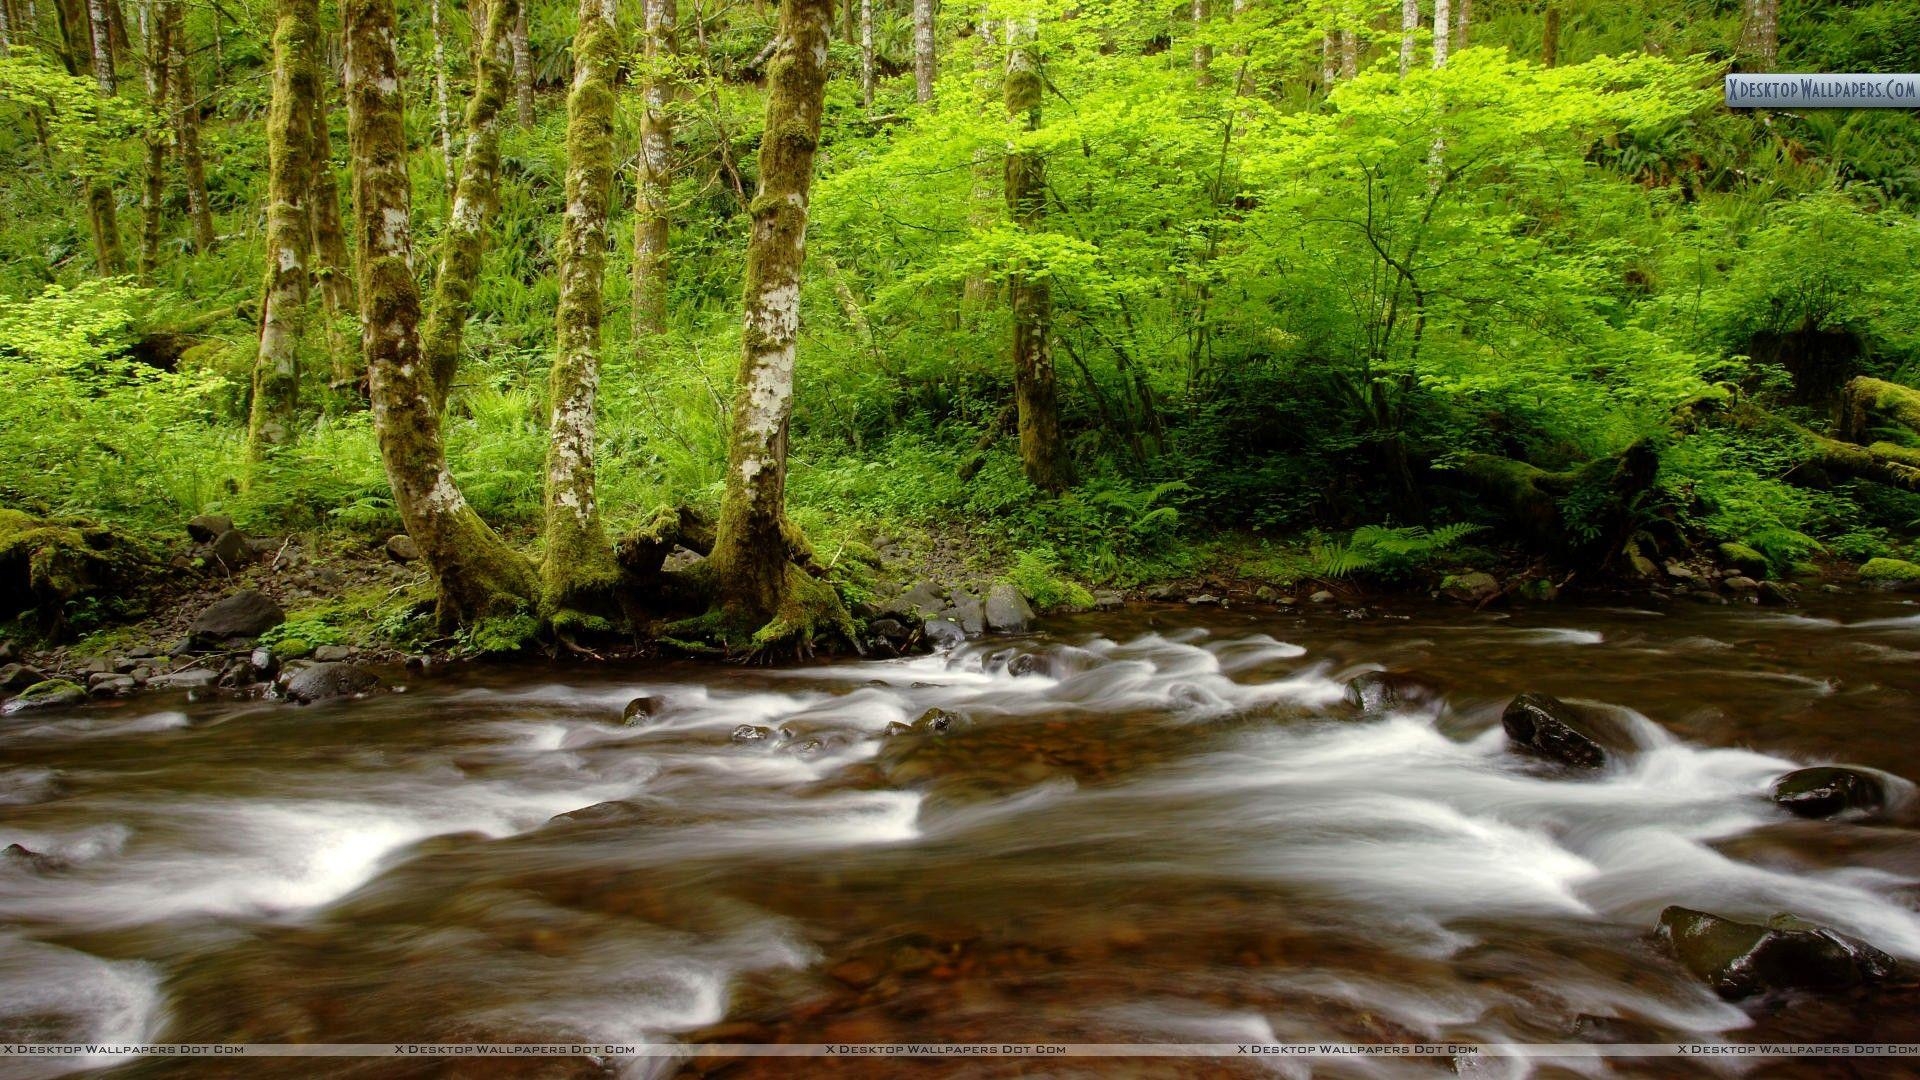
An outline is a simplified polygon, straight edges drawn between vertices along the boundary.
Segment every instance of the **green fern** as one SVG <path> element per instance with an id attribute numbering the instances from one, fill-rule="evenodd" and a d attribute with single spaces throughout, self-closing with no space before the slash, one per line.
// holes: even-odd
<path id="1" fill-rule="evenodd" d="M 1371 525 L 1356 529 L 1348 540 L 1317 543 L 1310 549 L 1309 562 L 1315 573 L 1327 578 L 1342 578 L 1363 574 L 1391 578 L 1409 573 L 1454 546 L 1481 527 L 1473 524 L 1451 523 L 1430 530 L 1422 526 L 1394 527 Z"/>

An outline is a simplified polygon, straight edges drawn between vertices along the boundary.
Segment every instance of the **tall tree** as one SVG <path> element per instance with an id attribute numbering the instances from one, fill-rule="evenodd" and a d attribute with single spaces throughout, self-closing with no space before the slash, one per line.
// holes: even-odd
<path id="1" fill-rule="evenodd" d="M 435 133 L 441 156 L 444 174 L 449 185 L 457 184 L 452 136 L 452 124 L 448 83 L 449 78 L 445 21 L 443 15 L 444 0 L 429 0 L 430 12 L 430 28 L 433 45 L 433 86 L 435 110 Z"/>
<path id="2" fill-rule="evenodd" d="M 1350 25 L 1341 30 L 1340 77 L 1344 80 L 1350 80 L 1356 77 L 1358 73 L 1359 47 L 1358 32 Z"/>
<path id="3" fill-rule="evenodd" d="M 998 196 L 995 190 L 997 178 L 993 151 L 983 144 L 972 152 L 972 179 L 969 207 L 969 229 L 975 232 L 985 232 L 998 217 Z M 975 25 L 973 48 L 977 88 L 982 101 L 990 99 L 996 56 L 994 46 L 995 22 L 984 8 Z M 971 315 L 987 307 L 995 292 L 992 282 L 982 273 L 974 272 L 965 277 L 962 294 L 963 310 Z"/>
<path id="4" fill-rule="evenodd" d="M 1192 50 L 1191 59 L 1195 74 L 1196 87 L 1203 89 L 1213 84 L 1211 66 L 1213 59 L 1213 47 L 1205 38 L 1205 25 L 1210 17 L 1210 0 L 1191 0 L 1190 14 L 1198 39 Z"/>
<path id="5" fill-rule="evenodd" d="M 267 448 L 292 438 L 300 376 L 298 348 L 307 296 L 310 231 L 308 202 L 312 149 L 311 117 L 318 78 L 314 60 L 319 38 L 317 0 L 279 0 L 273 44 L 274 65 L 271 103 L 267 120 L 268 198 L 265 277 L 257 351 L 253 369 L 248 441 L 248 461 L 259 461 Z"/>
<path id="6" fill-rule="evenodd" d="M 920 103 L 930 105 L 934 103 L 934 86 L 936 71 L 934 0 L 913 0 L 913 32 L 915 67 L 916 100 Z"/>
<path id="7" fill-rule="evenodd" d="M 634 253 L 631 283 L 634 339 L 644 352 L 647 339 L 665 330 L 674 129 L 670 106 L 676 91 L 677 0 L 643 0 L 645 76 L 644 81 L 634 225 Z"/>
<path id="8" fill-rule="evenodd" d="M 176 131 L 182 176 L 188 200 L 188 214 L 197 251 L 205 252 L 213 246 L 216 237 L 199 137 L 200 106 L 189 61 L 182 0 L 164 0 L 163 20 L 167 26 L 167 42 L 170 59 L 168 66 L 176 112 Z"/>
<path id="9" fill-rule="evenodd" d="M 146 134 L 146 172 L 142 203 L 143 219 L 138 269 L 142 280 L 150 280 L 157 268 L 162 231 L 169 138 L 163 125 L 155 124 Z M 145 86 L 149 105 L 158 116 L 166 116 L 170 84 L 166 68 L 170 52 L 167 43 L 169 26 L 153 9 L 153 0 L 141 0 L 141 20 L 146 29 L 143 59 Z"/>
<path id="10" fill-rule="evenodd" d="M 1420 13 L 1419 0 L 1403 0 L 1401 29 L 1402 33 L 1400 46 L 1399 73 L 1403 78 L 1408 75 L 1414 62 Z"/>
<path id="11" fill-rule="evenodd" d="M 874 81 L 874 58 L 872 0 L 859 0 L 859 43 L 861 62 L 861 91 L 863 108 L 872 109 Z"/>
<path id="12" fill-rule="evenodd" d="M 1778 51 L 1778 22 L 1779 0 L 1743 0 L 1738 51 L 1742 70 L 1753 72 L 1770 72 L 1776 67 Z"/>
<path id="13" fill-rule="evenodd" d="M 412 267 L 411 199 L 399 64 L 395 55 L 396 23 L 394 0 L 346 0 L 347 61 L 346 74 L 358 255 L 363 353 L 368 369 L 375 432 L 398 511 L 436 582 L 439 623 L 449 629 L 485 618 L 525 613 L 536 592 L 533 567 L 493 533 L 467 503 L 448 471 L 432 396 L 431 375 L 419 349 L 420 298 Z"/>
<path id="14" fill-rule="evenodd" d="M 465 325 L 471 313 L 473 289 L 481 273 L 487 218 L 497 202 L 500 118 L 513 87 L 512 34 L 523 0 L 492 0 L 481 33 L 480 64 L 466 113 L 463 157 L 444 239 L 441 244 L 422 350 L 431 377 L 432 401 L 436 414 L 443 408 L 450 392 L 462 349 Z"/>
<path id="15" fill-rule="evenodd" d="M 1433 68 L 1445 67 L 1449 53 L 1449 31 L 1451 24 L 1451 13 L 1449 0 L 1435 0 L 1433 23 Z"/>
<path id="16" fill-rule="evenodd" d="M 1549 69 L 1556 66 L 1558 53 L 1561 25 L 1561 12 L 1557 6 L 1549 5 L 1544 11 L 1544 18 L 1541 60 L 1542 66 Z"/>
<path id="17" fill-rule="evenodd" d="M 115 96 L 117 89 L 103 7 L 96 30 L 90 8 L 75 0 L 64 0 L 57 7 L 69 71 L 75 74 L 90 73 L 94 78 L 98 92 L 104 97 Z M 103 275 L 123 272 L 125 260 L 118 228 L 116 202 L 112 188 L 97 163 L 90 162 L 85 170 L 89 221 L 97 269 Z M 101 0 L 90 0 L 94 4 L 101 4 Z"/>
<path id="18" fill-rule="evenodd" d="M 757 635 L 764 644 L 796 636 L 809 638 L 819 610 L 839 611 L 837 598 L 792 562 L 805 543 L 785 519 L 784 499 L 802 268 L 805 256 L 809 198 L 826 88 L 831 0 L 785 0 L 780 6 L 776 53 L 769 66 L 765 132 L 760 146 L 758 191 L 751 205 L 752 221 L 745 268 L 742 359 L 732 408 L 733 426 L 724 494 L 716 541 L 707 564 L 719 606 L 733 622 L 769 620 Z"/>
<path id="19" fill-rule="evenodd" d="M 614 78 L 619 59 L 614 0 L 581 0 L 573 49 L 574 77 L 568 102 L 566 206 L 558 252 L 560 294 L 556 330 L 556 350 L 549 383 L 551 408 L 546 484 L 546 553 L 542 568 L 543 608 L 558 622 L 569 610 L 587 607 L 591 598 L 609 591 L 619 575 L 598 511 L 595 481 L 596 408 L 604 302 L 603 283 L 613 171 Z"/>
<path id="20" fill-rule="evenodd" d="M 361 380 L 353 352 L 340 333 L 340 317 L 354 310 L 354 293 L 351 268 L 346 249 L 338 183 L 332 161 L 332 148 L 326 78 L 317 78 L 309 121 L 312 143 L 312 163 L 308 196 L 313 280 L 321 296 L 329 358 L 332 366 L 331 384 L 337 389 L 350 390 Z"/>
<path id="21" fill-rule="evenodd" d="M 1017 271 L 1010 276 L 1009 293 L 1013 319 L 1012 355 L 1021 459 L 1027 479 L 1042 490 L 1056 493 L 1066 487 L 1067 475 L 1060 440 L 1056 384 L 1051 341 L 1051 288 L 1047 275 Z M 1009 47 L 1004 86 L 1005 105 L 1010 119 L 1030 133 L 1040 128 L 1043 83 L 1031 25 L 1008 21 Z M 1012 222 L 1024 232 L 1039 231 L 1046 214 L 1045 158 L 1038 151 L 1015 146 L 1005 156 L 1005 196 Z"/>
<path id="22" fill-rule="evenodd" d="M 1471 24 L 1472 0 L 1459 0 L 1455 15 L 1455 29 L 1452 45 L 1455 50 L 1462 49 L 1468 47 Z"/>
<path id="23" fill-rule="evenodd" d="M 529 5 L 523 1 L 519 7 L 519 13 L 512 29 L 511 41 L 518 124 L 522 127 L 531 127 L 534 122 L 534 92 L 530 35 L 530 22 Z"/>

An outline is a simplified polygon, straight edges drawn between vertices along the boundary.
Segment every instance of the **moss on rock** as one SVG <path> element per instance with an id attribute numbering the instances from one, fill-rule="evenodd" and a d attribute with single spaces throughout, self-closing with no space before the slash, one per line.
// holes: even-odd
<path id="1" fill-rule="evenodd" d="M 1904 560 L 1886 557 L 1880 557 L 1870 560 L 1859 569 L 1859 577 L 1864 582 L 1886 588 L 1914 589 L 1920 587 L 1920 565 Z"/>

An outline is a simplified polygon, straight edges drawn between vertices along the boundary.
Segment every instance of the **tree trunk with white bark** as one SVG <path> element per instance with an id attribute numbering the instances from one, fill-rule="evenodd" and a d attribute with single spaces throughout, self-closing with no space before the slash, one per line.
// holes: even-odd
<path id="1" fill-rule="evenodd" d="M 1742 18 L 1738 48 L 1740 66 L 1743 71 L 1756 72 L 1771 72 L 1776 65 L 1778 54 L 1778 22 L 1779 0 L 1743 0 Z"/>
<path id="2" fill-rule="evenodd" d="M 1203 89 L 1213 85 L 1211 66 L 1213 59 L 1213 47 L 1203 40 L 1194 45 L 1191 57 L 1196 87 Z M 1197 35 L 1204 35 L 1206 24 L 1210 17 L 1210 0 L 1191 0 L 1190 15 Z"/>
<path id="3" fill-rule="evenodd" d="M 859 43 L 861 62 L 860 72 L 862 103 L 863 107 L 870 110 L 873 102 L 874 76 L 874 57 L 872 0 L 859 0 Z"/>
<path id="4" fill-rule="evenodd" d="M 672 184 L 673 119 L 669 110 L 678 87 L 675 74 L 677 0 L 644 0 L 644 49 L 647 71 L 644 81 L 634 227 L 634 252 L 631 282 L 633 337 L 644 359 L 650 338 L 665 331 L 667 311 L 667 288 L 670 265 L 670 199 Z"/>
<path id="5" fill-rule="evenodd" d="M 1402 32 L 1400 47 L 1399 72 L 1403 78 L 1409 74 L 1415 59 L 1417 34 L 1420 24 L 1419 0 L 1403 0 L 1401 28 Z"/>
<path id="6" fill-rule="evenodd" d="M 393 0 L 346 0 L 347 61 L 346 70 L 361 288 L 362 347 L 368 368 L 375 433 L 400 515 L 435 580 L 440 625 L 447 630 L 496 618 L 525 617 L 538 587 L 532 565 L 501 541 L 468 505 L 448 471 L 431 393 L 431 376 L 419 349 L 420 298 L 412 267 L 411 200 L 399 66 L 395 55 L 396 19 Z"/>
<path id="7" fill-rule="evenodd" d="M 142 280 L 150 281 L 157 267 L 162 234 L 169 141 L 164 128 L 157 125 L 146 136 L 146 161 L 145 184 L 142 200 L 142 238 L 138 268 Z M 168 56 L 168 24 L 153 9 L 153 0 L 141 0 L 141 20 L 145 28 L 144 77 L 149 106 L 158 116 L 166 115 L 170 85 L 167 70 Z"/>
<path id="8" fill-rule="evenodd" d="M 933 0 L 913 0 L 913 11 L 916 99 L 921 104 L 931 105 L 935 102 L 934 87 L 936 68 L 935 22 Z"/>
<path id="9" fill-rule="evenodd" d="M 534 122 L 534 93 L 528 5 L 522 0 L 511 38 L 518 124 L 524 128 L 531 127 Z"/>

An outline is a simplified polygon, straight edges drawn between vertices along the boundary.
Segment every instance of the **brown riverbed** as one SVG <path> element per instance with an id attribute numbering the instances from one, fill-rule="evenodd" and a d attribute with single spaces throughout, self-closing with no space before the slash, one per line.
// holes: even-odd
<path id="1" fill-rule="evenodd" d="M 56 863 L 0 866 L 0 1041 L 326 1042 L 1459 1041 L 1494 1043 L 1920 1040 L 1920 1000 L 1904 989 L 1724 1003 L 1663 954 L 1648 933 L 1668 903 L 1757 918 L 1788 910 L 1920 960 L 1920 836 L 1910 823 L 1801 822 L 1765 799 L 1771 780 L 1796 765 L 1840 761 L 1920 777 L 1920 607 L 1891 598 L 1822 597 L 1805 609 L 1547 606 L 1497 615 L 1422 606 L 1364 617 L 1172 608 L 1055 620 L 1041 636 L 976 643 L 947 656 L 782 669 L 679 665 L 489 668 L 406 682 L 404 692 L 317 707 L 144 697 L 9 719 L 0 728 L 0 844 L 19 842 Z M 1304 1064 L 1177 1060 L 824 1063 L 752 1058 L 724 1075 L 1454 1076 L 1446 1059 Z M 0 1075 L 490 1076 L 674 1075 L 671 1058 L 602 1064 L 578 1058 L 539 1062 L 286 1060 L 217 1064 L 0 1061 Z M 1521 689 L 1608 704 L 1635 730 L 1643 749 L 1595 778 L 1565 777 L 1505 748 L 1498 712 Z M 1344 678 L 1375 666 L 1423 672 L 1446 687 L 1441 708 L 1362 719 L 1339 700 Z M 1698 1075 L 1696 1062 L 1501 1060 L 1475 1065 L 1473 1075 Z M 1891 1061 L 1719 1065 L 1727 1076 L 1885 1076 Z M 962 718 L 942 736 L 883 734 L 933 707 Z M 657 716 L 623 727 L 622 706 L 640 694 L 659 700 Z M 790 735 L 737 743 L 740 724 Z"/>

